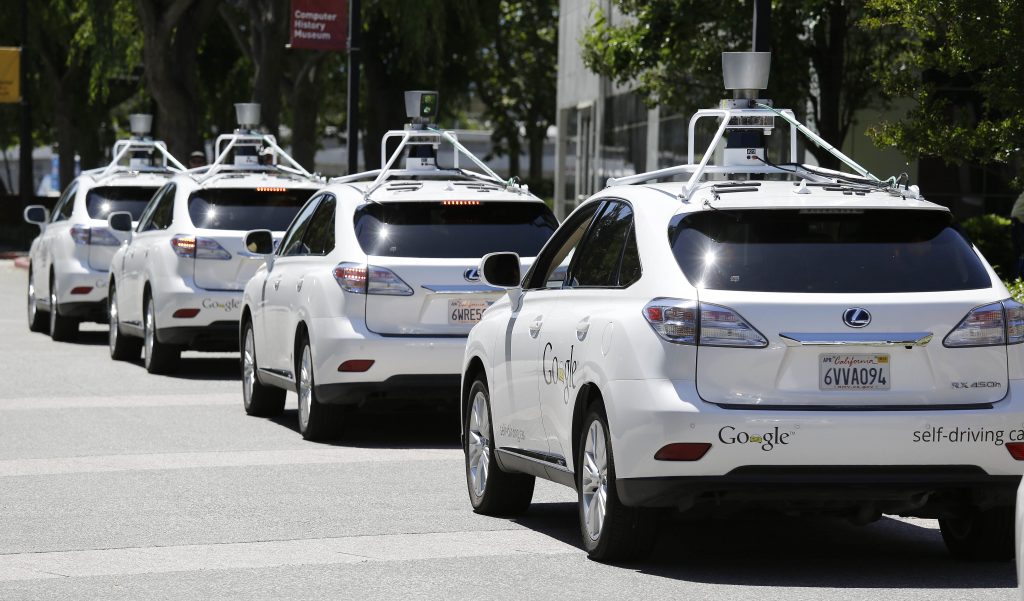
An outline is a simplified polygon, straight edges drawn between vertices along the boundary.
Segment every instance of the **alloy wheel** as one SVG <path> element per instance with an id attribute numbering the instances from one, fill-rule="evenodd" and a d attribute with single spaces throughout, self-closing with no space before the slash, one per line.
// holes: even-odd
<path id="1" fill-rule="evenodd" d="M 255 383 L 255 370 L 254 347 L 253 331 L 251 326 L 246 328 L 242 357 L 243 385 L 243 399 L 244 405 L 247 410 L 250 408 L 253 391 Z"/>
<path id="2" fill-rule="evenodd" d="M 30 272 L 28 280 L 27 305 L 28 318 L 29 324 L 34 324 L 36 319 L 37 310 L 34 285 L 32 279 L 32 275 Z"/>
<path id="3" fill-rule="evenodd" d="M 300 362 L 298 392 L 298 414 L 300 431 L 305 432 L 308 427 L 312 400 L 312 369 L 311 354 L 309 344 L 304 346 Z"/>
<path id="4" fill-rule="evenodd" d="M 155 322 L 153 302 L 151 298 L 147 304 L 145 318 L 144 344 L 145 352 L 145 360 L 148 365 L 152 360 L 155 338 Z"/>
<path id="5" fill-rule="evenodd" d="M 57 296 L 55 288 L 55 282 L 51 282 L 50 291 L 49 330 L 51 337 L 55 331 L 56 333 L 57 309 Z"/>
<path id="6" fill-rule="evenodd" d="M 607 497 L 607 481 L 608 465 L 606 437 L 602 424 L 596 419 L 591 422 L 585 443 L 582 466 L 582 492 L 584 516 L 584 522 L 588 536 L 595 541 L 600 538 L 605 516 Z"/>
<path id="7" fill-rule="evenodd" d="M 116 290 L 111 290 L 108 311 L 109 332 L 108 341 L 110 352 L 114 354 L 117 344 L 118 333 L 119 325 L 119 319 L 117 302 L 116 297 Z"/>
<path id="8" fill-rule="evenodd" d="M 468 446 L 468 453 L 469 475 L 474 496 L 481 497 L 486 489 L 489 468 L 491 437 L 489 412 L 486 397 L 482 391 L 478 391 L 474 397 L 470 415 Z"/>

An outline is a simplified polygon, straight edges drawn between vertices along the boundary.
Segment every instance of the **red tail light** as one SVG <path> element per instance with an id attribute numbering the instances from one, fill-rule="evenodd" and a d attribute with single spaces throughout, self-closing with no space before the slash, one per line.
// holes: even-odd
<path id="1" fill-rule="evenodd" d="M 695 442 L 697 443 L 672 443 L 664 446 L 658 450 L 654 457 L 656 460 L 667 461 L 696 461 L 701 459 L 708 451 L 713 446 L 709 443 Z"/>
<path id="2" fill-rule="evenodd" d="M 1010 442 L 1005 445 L 1012 458 L 1019 461 L 1024 460 L 1024 442 Z"/>
<path id="3" fill-rule="evenodd" d="M 93 288 L 90 286 L 78 286 L 80 287 L 75 287 L 71 289 L 70 294 L 75 295 L 82 295 L 87 294 L 91 292 Z"/>
<path id="4" fill-rule="evenodd" d="M 195 237 L 178 235 L 173 237 L 170 241 L 172 247 L 178 256 L 191 258 L 195 256 L 196 245 L 196 241 Z"/>
<path id="5" fill-rule="evenodd" d="M 192 318 L 196 316 L 201 310 L 197 308 L 185 308 L 183 309 L 178 309 L 173 313 L 172 317 L 177 318 Z"/>
<path id="6" fill-rule="evenodd" d="M 366 372 L 375 362 L 374 360 L 360 359 L 358 360 L 348 360 L 340 364 L 338 368 L 338 372 Z"/>

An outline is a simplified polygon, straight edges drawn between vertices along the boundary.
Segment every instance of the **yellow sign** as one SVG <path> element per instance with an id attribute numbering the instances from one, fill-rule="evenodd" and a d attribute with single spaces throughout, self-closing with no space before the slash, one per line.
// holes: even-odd
<path id="1" fill-rule="evenodd" d="M 20 82 L 20 60 L 21 52 L 20 48 L 4 47 L 0 47 L 0 103 L 17 103 L 21 101 Z"/>

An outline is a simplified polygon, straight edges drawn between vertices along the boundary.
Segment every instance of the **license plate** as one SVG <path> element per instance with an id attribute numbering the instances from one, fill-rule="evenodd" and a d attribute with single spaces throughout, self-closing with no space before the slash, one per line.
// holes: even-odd
<path id="1" fill-rule="evenodd" d="M 824 354 L 819 356 L 819 390 L 890 390 L 890 366 L 889 355 L 883 354 Z"/>
<path id="2" fill-rule="evenodd" d="M 448 300 L 448 323 L 452 325 L 458 325 L 475 324 L 480 321 L 483 313 L 494 301 L 476 300 Z"/>

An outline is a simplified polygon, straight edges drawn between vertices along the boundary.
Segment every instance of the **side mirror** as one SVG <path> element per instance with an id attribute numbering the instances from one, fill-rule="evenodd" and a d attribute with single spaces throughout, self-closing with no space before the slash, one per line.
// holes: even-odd
<path id="1" fill-rule="evenodd" d="M 126 211 L 118 211 L 111 213 L 108 217 L 108 225 L 111 230 L 122 232 L 131 232 L 133 226 L 132 221 L 132 217 L 130 213 Z"/>
<path id="2" fill-rule="evenodd" d="M 37 225 L 41 227 L 45 226 L 49 219 L 49 212 L 43 205 L 32 205 L 25 208 L 23 213 L 23 217 L 26 222 Z"/>
<path id="3" fill-rule="evenodd" d="M 481 263 L 481 277 L 484 282 L 492 286 L 508 289 L 518 288 L 521 283 L 521 274 L 520 259 L 517 253 L 510 252 L 496 252 L 484 256 Z"/>
<path id="4" fill-rule="evenodd" d="M 247 251 L 253 254 L 268 255 L 274 252 L 274 242 L 272 234 L 270 230 L 263 229 L 261 230 L 253 230 L 246 233 L 244 241 Z"/>

